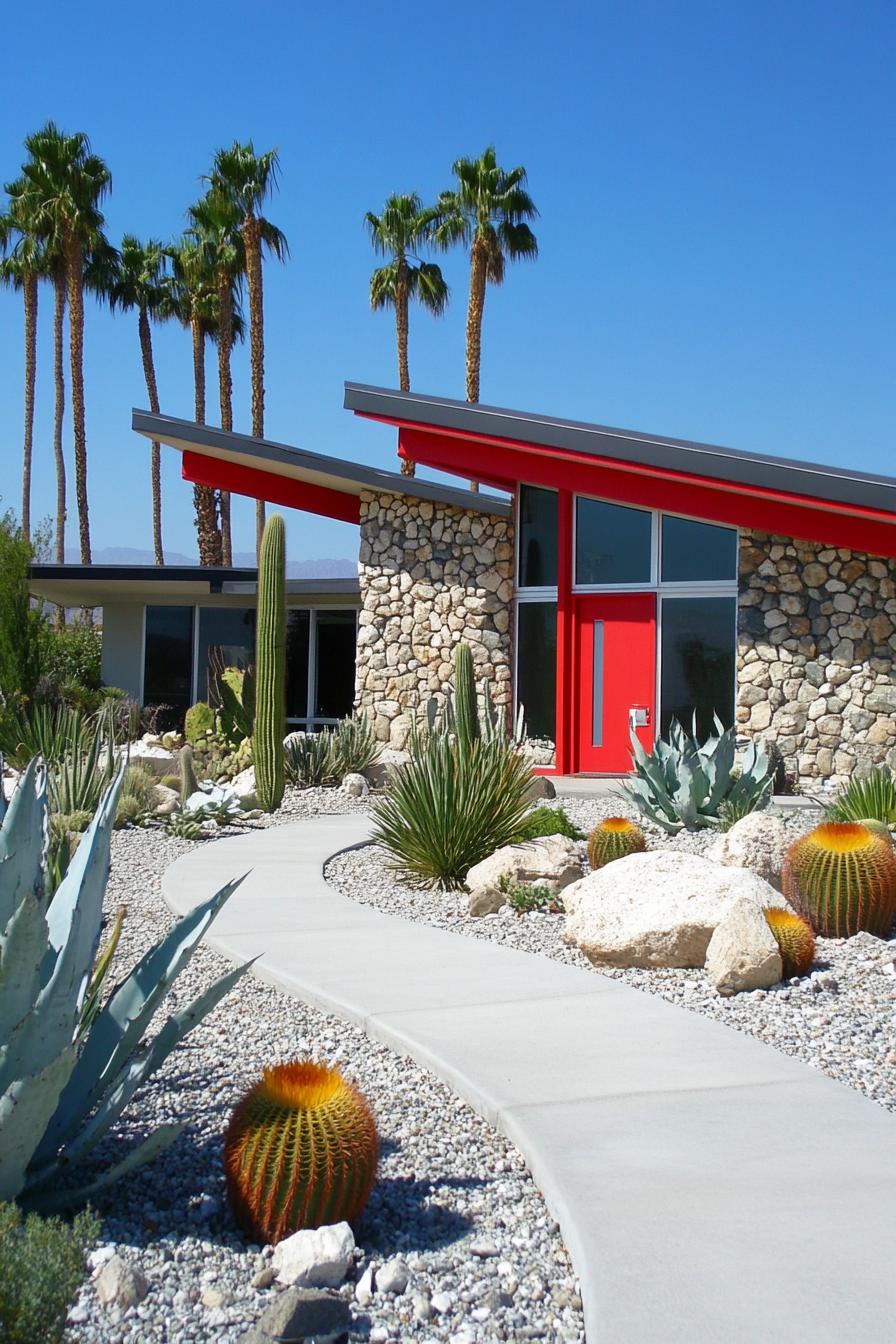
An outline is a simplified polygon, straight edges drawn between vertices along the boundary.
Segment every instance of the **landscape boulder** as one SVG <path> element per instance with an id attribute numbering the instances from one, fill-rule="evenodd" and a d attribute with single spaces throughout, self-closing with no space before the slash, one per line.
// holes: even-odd
<path id="1" fill-rule="evenodd" d="M 531 802 L 546 800 L 552 800 L 556 798 L 556 787 L 548 776 L 533 774 L 530 781 L 527 792 L 527 799 Z"/>
<path id="2" fill-rule="evenodd" d="M 404 750 L 387 747 L 382 749 L 377 759 L 368 766 L 365 772 L 365 777 L 372 788 L 383 788 L 390 774 L 397 766 L 407 763 L 410 759 L 410 753 Z"/>
<path id="3" fill-rule="evenodd" d="M 780 818 L 764 810 L 751 813 L 739 820 L 726 832 L 719 835 L 709 850 L 707 857 L 724 865 L 748 869 L 779 889 L 781 885 L 781 873 L 785 855 L 790 841 L 786 827 Z"/>
<path id="4" fill-rule="evenodd" d="M 768 988 L 780 982 L 782 975 L 782 960 L 778 944 L 765 918 L 764 911 L 752 898 L 744 896 L 734 900 L 712 934 L 706 953 L 705 970 L 708 978 L 721 995 L 728 996 L 745 991 Z"/>
<path id="5" fill-rule="evenodd" d="M 696 855 L 668 849 L 628 855 L 592 873 L 564 890 L 563 900 L 567 915 L 563 938 L 577 945 L 594 964 L 628 967 L 703 967 L 710 938 L 734 901 L 740 898 L 750 899 L 758 909 L 774 907 L 790 909 L 783 897 L 768 882 L 748 870 L 726 866 Z"/>
<path id="6" fill-rule="evenodd" d="M 258 806 L 256 778 L 254 766 L 250 766 L 235 775 L 231 782 L 231 787 L 235 796 L 239 801 L 244 810 L 252 810 Z"/>
<path id="7" fill-rule="evenodd" d="M 501 889 L 502 879 L 507 878 L 512 885 L 537 885 L 546 887 L 555 895 L 581 879 L 585 869 L 585 858 L 582 843 L 564 836 L 552 835 L 501 848 L 469 870 L 466 876 L 466 884 L 470 892 L 469 914 L 479 916 L 495 912 L 507 903 L 507 896 Z"/>
<path id="8" fill-rule="evenodd" d="M 247 1334 L 243 1335 L 241 1344 L 268 1344 L 272 1341 L 282 1344 L 314 1339 L 315 1344 L 323 1344 L 344 1337 L 351 1323 L 350 1309 L 347 1301 L 340 1294 L 311 1289 L 289 1288 L 277 1296 L 264 1312 L 255 1327 Z"/>
<path id="9" fill-rule="evenodd" d="M 279 1282 L 300 1287 L 338 1287 L 343 1281 L 352 1262 L 355 1245 L 353 1234 L 347 1221 L 314 1229 L 303 1229 L 284 1239 L 275 1246 L 272 1261 L 275 1276 Z"/>
<path id="10" fill-rule="evenodd" d="M 350 797 L 359 798 L 367 796 L 371 790 L 368 782 L 364 775 L 356 772 L 350 772 L 345 775 L 342 780 L 341 787 L 342 791 Z"/>
<path id="11" fill-rule="evenodd" d="M 141 1269 L 136 1265 L 115 1254 L 104 1263 L 95 1280 L 95 1289 L 99 1302 L 108 1307 L 116 1306 L 123 1311 L 138 1304 L 145 1298 L 149 1290 L 149 1284 Z"/>

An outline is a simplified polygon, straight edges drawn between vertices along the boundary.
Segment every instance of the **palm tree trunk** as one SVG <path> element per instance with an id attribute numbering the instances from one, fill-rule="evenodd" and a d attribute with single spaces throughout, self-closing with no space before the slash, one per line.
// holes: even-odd
<path id="1" fill-rule="evenodd" d="M 408 352 L 409 319 L 408 314 L 409 301 L 407 271 L 406 261 L 400 260 L 395 289 L 395 306 L 399 380 L 401 390 L 410 391 Z M 401 473 L 412 478 L 415 474 L 415 462 L 402 458 Z"/>
<path id="2" fill-rule="evenodd" d="M 157 566 L 164 566 L 161 519 L 161 497 L 160 444 L 154 441 L 151 446 L 151 479 L 152 525 L 154 560 Z M 141 306 L 138 317 L 138 326 L 144 374 L 151 411 L 156 415 L 159 411 L 159 402 L 153 356 L 151 329 L 147 310 Z"/>
<path id="3" fill-rule="evenodd" d="M 250 314 L 250 354 L 251 376 L 252 426 L 253 437 L 264 438 L 264 344 L 263 289 L 260 230 L 259 221 L 253 214 L 248 214 L 243 226 Z M 261 540 L 265 522 L 265 500 L 256 500 L 256 556 L 260 552 Z"/>
<path id="4" fill-rule="evenodd" d="M 217 525 L 217 515 L 214 490 L 210 487 L 194 485 L 194 500 L 200 565 L 221 565 L 221 540 Z M 205 424 L 205 336 L 200 315 L 194 308 L 191 324 L 194 376 L 194 417 L 197 424 Z"/>
<path id="5" fill-rule="evenodd" d="M 38 283 L 36 274 L 29 273 L 24 276 L 23 290 L 25 325 L 25 409 L 21 527 L 25 540 L 30 542 L 30 515 L 33 437 L 36 367 L 36 340 L 38 305 Z"/>
<path id="6" fill-rule="evenodd" d="M 481 334 L 485 295 L 487 259 L 483 247 L 474 239 L 471 249 L 470 285 L 466 329 L 466 394 L 468 402 L 477 403 L 479 399 L 481 348 Z M 471 489 L 478 492 L 478 482 L 470 482 Z"/>
<path id="7" fill-rule="evenodd" d="M 53 443 L 56 480 L 56 506 L 55 557 L 57 565 L 65 563 L 66 481 L 66 469 L 63 442 L 63 432 L 65 401 L 64 362 L 64 319 L 66 303 L 66 278 L 63 264 L 59 262 L 54 271 L 54 369 L 55 394 L 54 431 Z M 55 610 L 54 623 L 57 630 L 65 626 L 65 608 L 58 605 Z"/>
<path id="8" fill-rule="evenodd" d="M 232 430 L 232 387 L 231 364 L 232 336 L 232 290 L 229 276 L 223 270 L 218 276 L 218 364 L 221 425 L 224 430 Z M 223 564 L 229 567 L 232 563 L 230 492 L 220 491 L 220 514 Z"/>
<path id="9" fill-rule="evenodd" d="M 69 237 L 66 248 L 66 266 L 68 287 L 70 370 L 72 394 L 73 435 L 80 550 L 80 560 L 83 565 L 91 565 L 91 554 L 87 484 L 87 461 L 83 366 L 84 322 L 83 292 L 84 284 L 83 252 L 79 238 Z"/>

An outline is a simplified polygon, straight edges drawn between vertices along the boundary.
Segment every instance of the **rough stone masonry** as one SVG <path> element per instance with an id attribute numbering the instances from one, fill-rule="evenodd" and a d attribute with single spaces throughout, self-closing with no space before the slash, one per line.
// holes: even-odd
<path id="1" fill-rule="evenodd" d="M 741 730 L 755 738 L 775 740 L 788 766 L 800 780 L 842 782 L 859 766 L 886 763 L 896 767 L 896 683 L 893 676 L 896 647 L 896 562 L 863 553 L 759 532 L 743 532 L 740 547 L 737 722 Z"/>
<path id="2" fill-rule="evenodd" d="M 372 716 L 377 738 L 400 750 L 406 743 L 414 713 L 422 711 L 433 695 L 442 703 L 453 678 L 452 652 L 461 639 L 471 644 L 478 682 L 492 680 L 497 706 L 511 707 L 513 560 L 513 522 L 500 517 L 391 494 L 365 492 L 361 498 L 359 573 L 361 596 L 356 672 L 356 706 Z"/>

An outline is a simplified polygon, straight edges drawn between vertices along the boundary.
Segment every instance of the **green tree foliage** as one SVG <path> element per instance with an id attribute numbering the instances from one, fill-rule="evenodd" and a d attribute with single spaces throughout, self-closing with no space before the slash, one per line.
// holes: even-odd
<path id="1" fill-rule="evenodd" d="M 25 538 L 12 512 L 8 511 L 0 520 L 0 691 L 8 704 L 21 697 L 30 697 L 41 675 L 44 622 L 40 608 L 32 605 L 29 592 L 29 567 L 34 557 L 34 547 Z"/>
<path id="2" fill-rule="evenodd" d="M 90 1210 L 81 1213 L 69 1224 L 58 1218 L 42 1218 L 33 1212 L 24 1218 L 15 1204 L 0 1204 L 0 1338 L 7 1344 L 55 1344 L 63 1340 L 67 1313 L 85 1273 L 87 1250 L 99 1235 L 100 1225 L 96 1215 Z"/>

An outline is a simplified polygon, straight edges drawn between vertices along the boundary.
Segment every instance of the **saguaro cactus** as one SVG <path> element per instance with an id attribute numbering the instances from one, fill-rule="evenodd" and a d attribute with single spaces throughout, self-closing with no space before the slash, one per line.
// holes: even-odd
<path id="1" fill-rule="evenodd" d="M 462 642 L 456 647 L 455 658 L 454 714 L 457 740 L 461 749 L 467 749 L 480 737 L 480 730 L 472 653 L 469 644 Z"/>
<path id="2" fill-rule="evenodd" d="M 259 556 L 256 638 L 256 703 L 253 745 L 257 797 L 262 808 L 270 812 L 275 811 L 282 801 L 285 785 L 284 746 L 285 726 L 285 665 L 286 619 L 285 594 L 285 527 L 282 515 L 272 514 L 265 525 Z"/>

